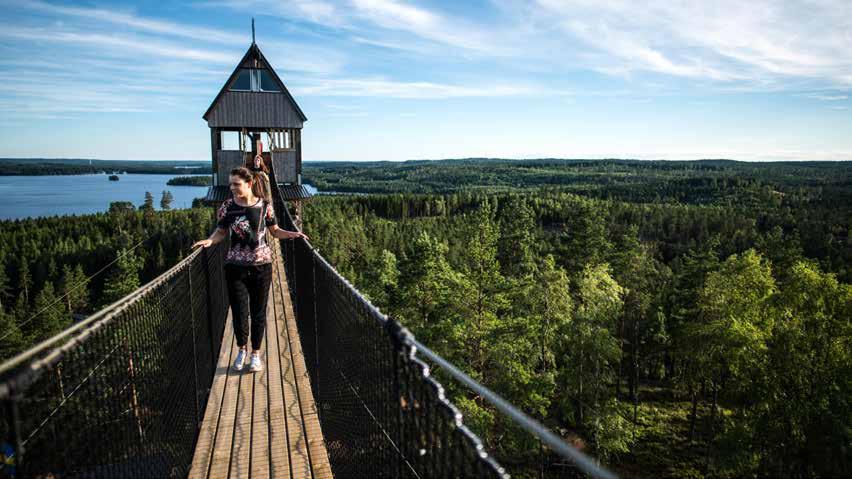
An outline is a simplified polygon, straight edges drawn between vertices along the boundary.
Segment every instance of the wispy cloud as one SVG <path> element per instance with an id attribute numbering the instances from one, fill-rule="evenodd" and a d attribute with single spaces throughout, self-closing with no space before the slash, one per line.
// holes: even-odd
<path id="1" fill-rule="evenodd" d="M 519 50 L 491 29 L 474 21 L 444 14 L 433 8 L 428 8 L 397 0 L 345 0 L 325 1 L 301 0 L 294 2 L 282 3 L 275 0 L 216 0 L 199 4 L 211 7 L 225 7 L 242 12 L 260 12 L 295 22 L 305 22 L 346 33 L 352 41 L 382 47 L 423 54 L 440 52 L 445 55 L 447 50 L 439 50 L 436 46 L 456 48 L 455 54 L 482 54 L 492 56 L 506 56 Z"/>
<path id="2" fill-rule="evenodd" d="M 271 0 L 208 0 L 194 3 L 196 7 L 215 9 L 227 8 L 233 10 L 249 12 L 294 19 L 332 27 L 342 27 L 346 25 L 346 8 L 342 8 L 336 2 L 319 0 L 293 0 L 286 2 Z"/>
<path id="3" fill-rule="evenodd" d="M 70 44 L 79 44 L 97 47 L 127 56 L 137 53 L 143 53 L 149 56 L 190 60 L 223 64 L 234 63 L 235 55 L 217 51 L 194 48 L 178 44 L 162 42 L 152 38 L 143 38 L 121 35 L 50 29 L 8 27 L 0 30 L 0 37 L 4 37 L 49 43 Z"/>
<path id="4" fill-rule="evenodd" d="M 350 42 L 397 50 L 435 59 L 477 57 L 500 59 L 522 71 L 553 72 L 581 68 L 613 76 L 631 78 L 648 72 L 673 78 L 682 78 L 729 90 L 768 90 L 801 89 L 803 80 L 825 88 L 852 89 L 852 2 L 836 0 L 809 2 L 775 0 L 696 2 L 605 0 L 536 0 L 535 4 L 520 0 L 492 0 L 501 16 L 489 15 L 488 20 L 451 14 L 434 5 L 426 6 L 405 0 L 303 0 L 283 8 L 274 0 L 225 0 L 213 4 L 243 11 L 260 11 L 293 22 L 306 22 L 346 34 Z"/>
<path id="5" fill-rule="evenodd" d="M 267 58 L 273 65 L 276 71 L 295 72 L 323 75 L 338 74 L 344 70 L 347 62 L 346 56 L 336 51 L 321 47 L 277 40 L 259 39 L 258 43 Z M 231 61 L 235 64 L 236 60 Z"/>
<path id="6" fill-rule="evenodd" d="M 234 65 L 251 39 L 247 33 L 242 35 L 222 30 L 140 16 L 129 12 L 115 11 L 102 8 L 70 7 L 34 0 L 26 0 L 15 5 L 21 8 L 33 10 L 64 18 L 87 20 L 130 28 L 122 34 L 116 34 L 114 28 L 105 28 L 102 24 L 93 30 L 85 25 L 64 24 L 60 27 L 42 28 L 21 28 L 11 27 L 0 34 L 29 40 L 91 45 L 112 50 L 145 54 L 149 61 L 151 56 L 181 59 L 225 65 Z M 335 52 L 314 46 L 274 40 L 267 37 L 258 43 L 270 47 L 269 52 L 276 61 L 276 68 L 287 71 L 327 74 L 339 71 L 343 63 L 341 55 Z M 225 45 L 225 51 L 219 46 L 198 46 L 163 38 L 174 37 L 193 40 L 203 45 L 211 43 Z M 281 56 L 276 52 L 287 52 Z"/>
<path id="7" fill-rule="evenodd" d="M 305 85 L 296 85 L 293 89 L 300 95 L 368 97 L 379 97 L 409 99 L 437 99 L 485 97 L 530 96 L 555 95 L 560 94 L 565 95 L 569 92 L 557 92 L 531 86 L 503 85 L 498 84 L 471 86 L 447 84 L 430 82 L 405 82 L 382 79 L 328 79 L 317 80 Z"/>
<path id="8" fill-rule="evenodd" d="M 229 44 L 244 44 L 248 39 L 248 35 L 241 35 L 220 30 L 142 17 L 132 13 L 101 8 L 76 7 L 44 2 L 35 0 L 24 0 L 16 3 L 17 7 L 65 17 L 74 17 L 124 26 L 140 31 L 192 39 L 207 42 L 213 42 Z"/>
<path id="9" fill-rule="evenodd" d="M 852 86 L 852 2 L 842 0 L 810 2 L 759 0 L 750 1 L 722 0 L 711 2 L 674 2 L 663 0 L 636 2 L 621 0 L 537 0 L 545 16 L 590 47 L 607 53 L 601 60 L 605 67 L 615 71 L 645 70 L 670 75 L 726 82 L 741 81 L 757 84 L 783 82 L 791 78 L 805 78 L 821 81 L 843 89 Z"/>
<path id="10" fill-rule="evenodd" d="M 247 47 L 250 38 L 222 30 L 137 15 L 132 11 L 62 5 L 34 0 L 27 0 L 11 5 L 27 20 L 13 22 L 0 15 L 0 46 L 4 54 L 0 62 L 0 73 L 10 78 L 28 78 L 25 83 L 11 85 L 0 92 L 0 113 L 9 121 L 28 119 L 53 119 L 73 114 L 112 113 L 161 113 L 179 110 L 196 110 L 205 107 Z M 312 46 L 302 48 L 290 42 L 269 40 L 267 53 L 282 76 L 294 71 L 311 75 L 331 75 L 340 71 L 345 60 L 335 52 Z"/>
<path id="11" fill-rule="evenodd" d="M 815 93 L 810 93 L 802 95 L 804 97 L 822 101 L 831 101 L 831 102 L 847 100 L 849 97 L 845 94 L 837 94 Z"/>
<path id="12" fill-rule="evenodd" d="M 479 53 L 500 54 L 503 50 L 493 36 L 480 29 L 477 25 L 437 13 L 433 11 L 394 0 L 351 0 L 356 16 L 373 24 L 386 29 L 403 31 L 420 37 L 424 39 Z"/>

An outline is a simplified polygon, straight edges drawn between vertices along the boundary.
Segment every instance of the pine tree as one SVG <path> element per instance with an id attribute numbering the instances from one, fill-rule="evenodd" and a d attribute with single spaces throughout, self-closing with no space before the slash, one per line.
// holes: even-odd
<path id="1" fill-rule="evenodd" d="M 761 451 L 759 476 L 777 476 L 779 471 L 807 471 L 806 475 L 814 477 L 842 477 L 848 472 L 848 451 L 846 441 L 852 405 L 848 399 L 852 394 L 850 345 L 852 341 L 852 286 L 839 282 L 833 274 L 822 272 L 815 262 L 799 261 L 783 276 L 787 279 L 775 299 L 782 312 L 774 325 L 768 356 L 768 363 L 763 371 L 762 380 L 754 383 L 743 411 L 736 416 L 738 425 L 750 432 L 751 449 Z"/>
<path id="2" fill-rule="evenodd" d="M 368 296 L 372 303 L 382 310 L 388 312 L 392 312 L 391 298 L 395 297 L 394 292 L 397 287 L 400 273 L 398 269 L 396 256 L 392 252 L 383 249 L 380 256 L 370 263 L 368 269 L 364 274 L 365 280 L 364 292 Z"/>
<path id="3" fill-rule="evenodd" d="M 450 328 L 458 321 L 459 312 L 453 306 L 453 300 L 463 279 L 448 263 L 446 257 L 448 248 L 446 244 L 435 240 L 424 231 L 415 240 L 402 269 L 399 281 L 400 287 L 400 307 L 398 311 L 398 318 L 421 339 L 436 345 L 437 349 L 443 353 L 450 353 L 451 348 L 444 347 L 450 335 Z"/>
<path id="4" fill-rule="evenodd" d="M 496 378 L 495 387 L 512 403 L 542 420 L 546 418 L 557 393 L 556 379 L 558 371 L 557 358 L 560 352 L 564 350 L 568 341 L 564 334 L 572 319 L 573 303 L 568 276 L 563 269 L 557 266 L 552 255 L 548 255 L 536 269 L 536 275 L 529 281 L 514 282 L 514 288 L 519 288 L 518 294 L 513 295 L 513 314 L 501 318 L 493 348 L 500 361 L 500 367 L 495 369 Z M 527 445 L 537 450 L 537 444 Z M 513 440 L 505 437 L 504 441 Z"/>
<path id="5" fill-rule="evenodd" d="M 19 262 L 18 275 L 18 285 L 23 292 L 25 300 L 28 302 L 30 301 L 30 290 L 32 286 L 32 278 L 30 273 L 29 264 L 26 258 L 22 257 Z"/>
<path id="6" fill-rule="evenodd" d="M 603 460 L 615 453 L 627 451 L 629 435 L 624 434 L 625 421 L 619 416 L 614 391 L 605 385 L 614 383 L 616 366 L 621 361 L 622 351 L 615 334 L 617 319 L 622 312 L 624 289 L 611 277 L 609 264 L 586 265 L 578 281 L 578 292 L 579 302 L 572 321 L 568 324 L 563 333 L 569 340 L 562 351 L 560 365 L 562 390 L 568 411 L 572 411 L 571 422 L 586 429 L 594 442 L 596 455 Z"/>
<path id="7" fill-rule="evenodd" d="M 571 323 L 574 306 L 570 292 L 570 282 L 566 271 L 556 265 L 553 255 L 547 255 L 542 262 L 540 269 L 536 277 L 536 291 L 530 291 L 531 295 L 534 299 L 532 310 L 536 318 L 534 329 L 538 329 L 537 334 L 541 348 L 541 357 L 542 369 L 551 370 L 555 368 L 555 356 L 557 350 L 564 350 L 566 338 L 560 335 Z"/>
<path id="8" fill-rule="evenodd" d="M 49 281 L 53 281 L 57 279 L 58 269 L 55 259 L 52 255 L 49 259 L 47 268 L 46 279 Z"/>
<path id="9" fill-rule="evenodd" d="M 784 275 L 797 263 L 804 257 L 800 240 L 798 234 L 794 231 L 788 234 L 784 234 L 783 229 L 779 226 L 776 227 L 762 235 L 757 241 L 756 248 L 765 257 L 770 260 L 774 270 L 778 272 L 782 281 Z"/>
<path id="10" fill-rule="evenodd" d="M 7 359 L 18 353 L 23 349 L 25 344 L 23 335 L 17 323 L 13 314 L 8 314 L 0 308 L 0 337 L 3 337 L 0 341 L 0 361 Z"/>
<path id="11" fill-rule="evenodd" d="M 73 268 L 68 264 L 63 266 L 63 271 L 59 289 L 59 294 L 65 297 L 64 302 L 68 312 L 72 314 L 81 312 L 88 307 L 88 299 L 89 289 L 87 283 L 87 278 L 82 270 L 82 266 L 78 264 Z"/>
<path id="12" fill-rule="evenodd" d="M 617 331 L 617 335 L 627 355 L 625 362 L 627 367 L 629 394 L 634 406 L 634 420 L 637 418 L 639 374 L 642 367 L 640 360 L 644 359 L 643 347 L 655 351 L 664 348 L 666 337 L 664 314 L 656 312 L 657 306 L 662 303 L 659 293 L 669 275 L 669 269 L 653 258 L 648 246 L 639 240 L 637 225 L 631 225 L 620 239 L 617 251 L 613 259 L 613 267 L 616 280 L 624 286 L 624 306 Z M 620 366 L 617 381 L 616 391 L 620 395 L 621 375 L 622 368 Z"/>
<path id="13" fill-rule="evenodd" d="M 612 245 L 607 236 L 605 220 L 602 209 L 587 200 L 579 198 L 572 198 L 568 206 L 572 214 L 566 220 L 563 230 L 560 235 L 557 250 L 557 257 L 569 273 L 573 275 L 581 272 L 586 265 L 594 265 L 602 263 L 609 255 Z"/>
<path id="14" fill-rule="evenodd" d="M 697 372 L 709 383 L 711 396 L 710 427 L 711 442 L 718 427 L 718 401 L 721 394 L 736 400 L 747 400 L 750 396 L 749 386 L 760 379 L 759 375 L 766 367 L 768 341 L 771 337 L 775 315 L 771 299 L 777 290 L 769 263 L 752 249 L 740 255 L 732 255 L 720 265 L 719 270 L 709 273 L 698 295 L 699 322 L 690 326 L 690 346 L 698 364 Z"/>
<path id="15" fill-rule="evenodd" d="M 29 323 L 25 325 L 24 330 L 31 344 L 50 337 L 58 333 L 70 324 L 70 316 L 64 309 L 61 301 L 59 301 L 54 289 L 53 283 L 48 281 L 36 296 L 33 308 L 33 316 Z"/>
<path id="16" fill-rule="evenodd" d="M 160 205 L 162 210 L 167 210 L 171 209 L 171 205 L 174 199 L 172 193 L 167 190 L 163 190 Z"/>
<path id="17" fill-rule="evenodd" d="M 135 208 L 132 202 L 124 201 L 120 201 L 116 202 L 111 202 L 108 211 L 112 215 L 118 215 L 127 213 L 135 211 Z"/>
<path id="18" fill-rule="evenodd" d="M 6 269 L 2 260 L 0 260 L 0 312 L 5 311 L 5 306 L 10 298 L 10 294 L 9 281 L 8 277 L 6 273 Z"/>
<path id="19" fill-rule="evenodd" d="M 162 243 L 158 242 L 155 252 L 154 261 L 154 266 L 155 272 L 159 273 L 165 270 L 166 261 L 163 248 Z"/>
<path id="20" fill-rule="evenodd" d="M 29 304 L 23 291 L 19 293 L 12 311 L 15 319 L 16 324 L 23 325 L 28 319 L 31 313 Z"/>
<path id="21" fill-rule="evenodd" d="M 466 353 L 465 363 L 470 365 L 473 376 L 487 383 L 487 374 L 491 371 L 489 351 L 495 331 L 498 326 L 500 314 L 508 308 L 509 304 L 505 292 L 506 286 L 497 257 L 498 230 L 493 219 L 493 205 L 486 200 L 473 215 L 468 228 L 466 250 L 462 270 L 467 288 L 457 291 L 458 298 L 462 301 L 464 323 L 455 329 L 457 343 Z"/>
<path id="22" fill-rule="evenodd" d="M 139 274 L 142 268 L 142 262 L 133 251 L 122 249 L 118 253 L 118 261 L 113 267 L 112 273 L 106 282 L 102 299 L 102 304 L 107 305 L 116 301 L 137 289 L 140 285 Z"/>
<path id="23" fill-rule="evenodd" d="M 501 208 L 498 222 L 500 233 L 500 239 L 498 245 L 498 260 L 505 276 L 519 278 L 533 273 L 536 266 L 534 259 L 536 239 L 535 235 L 536 227 L 534 213 L 527 203 L 520 197 L 512 196 L 506 204 Z"/>
<path id="24" fill-rule="evenodd" d="M 140 208 L 140 210 L 147 211 L 153 211 L 154 209 L 154 200 L 153 196 L 150 192 L 146 191 L 145 193 L 145 197 L 143 205 Z"/>

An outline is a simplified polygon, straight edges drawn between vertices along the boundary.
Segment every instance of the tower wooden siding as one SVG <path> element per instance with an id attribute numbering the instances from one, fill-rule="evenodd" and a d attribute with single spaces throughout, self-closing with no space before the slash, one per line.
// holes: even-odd
<path id="1" fill-rule="evenodd" d="M 243 152 L 236 150 L 223 150 L 218 152 L 217 159 L 217 180 L 216 184 L 221 185 L 228 185 L 230 171 L 233 169 L 244 165 L 245 161 Z"/>
<path id="2" fill-rule="evenodd" d="M 258 129 L 295 128 L 299 129 L 303 127 L 303 121 L 286 94 L 282 92 L 257 92 L 225 91 L 207 117 L 208 126 L 212 128 L 237 128 Z"/>

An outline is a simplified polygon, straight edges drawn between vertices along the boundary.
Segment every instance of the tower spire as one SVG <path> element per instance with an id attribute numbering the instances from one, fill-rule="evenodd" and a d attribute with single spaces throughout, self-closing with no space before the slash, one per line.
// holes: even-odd
<path id="1" fill-rule="evenodd" d="M 253 17 L 252 20 L 252 44 L 255 44 L 255 21 Z"/>

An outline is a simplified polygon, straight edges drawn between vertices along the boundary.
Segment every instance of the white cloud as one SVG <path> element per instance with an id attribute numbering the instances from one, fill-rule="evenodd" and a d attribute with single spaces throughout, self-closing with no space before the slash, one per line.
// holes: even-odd
<path id="1" fill-rule="evenodd" d="M 350 42 L 393 49 L 433 60 L 491 59 L 522 73 L 550 73 L 583 69 L 630 78 L 646 72 L 688 80 L 694 84 L 735 91 L 750 90 L 786 90 L 818 87 L 848 90 L 852 87 L 852 3 L 847 0 L 788 1 L 776 0 L 693 2 L 610 0 L 538 0 L 533 4 L 523 0 L 491 0 L 498 9 L 482 16 L 460 16 L 407 0 L 303 0 L 283 6 L 274 0 L 227 0 L 212 4 L 247 11 L 261 11 L 295 23 L 305 22 L 347 35 Z"/>
<path id="2" fill-rule="evenodd" d="M 352 0 L 353 5 L 365 16 L 373 18 L 378 23 L 387 25 L 392 28 L 405 27 L 411 27 L 427 29 L 434 29 L 441 20 L 437 15 L 425 9 L 419 8 L 393 0 Z"/>
<path id="3" fill-rule="evenodd" d="M 837 94 L 815 93 L 804 94 L 805 97 L 822 101 L 842 101 L 848 99 L 848 95 L 844 94 Z"/>
<path id="4" fill-rule="evenodd" d="M 0 93 L 0 115 L 8 121 L 67 118 L 73 115 L 124 113 L 162 113 L 170 111 L 203 111 L 249 44 L 249 36 L 242 37 L 217 30 L 138 16 L 132 13 L 102 9 L 57 5 L 36 1 L 26 1 L 13 6 L 29 15 L 25 21 L 0 20 L 0 49 L 3 53 L 0 63 L 0 73 L 8 77 L 25 77 L 27 82 L 11 84 Z M 270 60 L 282 76 L 296 70 L 308 78 L 316 74 L 329 75 L 337 73 L 344 63 L 343 56 L 320 47 L 299 45 L 266 37 L 269 41 L 263 43 Z"/>
<path id="5" fill-rule="evenodd" d="M 446 15 L 433 9 L 429 9 L 398 0 L 351 0 L 321 1 L 305 0 L 283 3 L 276 0 L 216 0 L 200 4 L 209 7 L 225 7 L 243 12 L 261 12 L 295 22 L 306 22 L 350 34 L 352 41 L 421 54 L 434 53 L 444 55 L 448 53 L 447 47 L 458 49 L 449 53 L 477 54 L 493 56 L 506 56 L 518 50 L 499 35 L 495 35 L 493 29 L 470 20 Z"/>
<path id="6" fill-rule="evenodd" d="M 283 2 L 276 0 L 212 0 L 195 3 L 195 6 L 207 9 L 215 9 L 226 8 L 248 13 L 258 13 L 285 18 L 289 18 L 331 27 L 344 27 L 346 23 L 346 11 L 334 3 L 320 0 L 294 0 Z"/>
<path id="7" fill-rule="evenodd" d="M 803 2 L 799 1 L 759 0 L 744 2 L 736 0 L 721 0 L 710 2 L 675 2 L 664 0 L 637 2 L 622 0 L 538 0 L 540 15 L 557 24 L 567 33 L 583 42 L 587 47 L 607 53 L 598 67 L 612 71 L 646 70 L 675 76 L 726 82 L 746 82 L 759 85 L 783 82 L 791 78 L 802 78 L 821 81 L 839 88 L 852 88 L 852 2 L 845 0 Z"/>
<path id="8" fill-rule="evenodd" d="M 507 54 L 507 50 L 493 34 L 489 34 L 474 23 L 440 14 L 436 12 L 395 0 L 351 0 L 357 16 L 385 29 L 400 31 L 413 34 L 423 39 L 463 49 L 472 52 L 499 55 Z"/>
<path id="9" fill-rule="evenodd" d="M 29 28 L 7 27 L 0 30 L 0 37 L 28 40 L 35 42 L 42 42 L 63 44 L 79 44 L 97 47 L 116 53 L 121 53 L 125 56 L 130 56 L 134 53 L 143 53 L 149 56 L 189 60 L 223 64 L 235 63 L 238 56 L 217 51 L 193 48 L 178 44 L 162 42 L 151 38 L 134 37 L 100 33 L 93 33 L 67 30 L 63 31 Z"/>
<path id="10" fill-rule="evenodd" d="M 227 0 L 202 3 L 206 7 L 227 7 L 226 13 L 262 13 L 257 41 L 293 92 L 304 96 L 422 99 L 570 96 L 581 93 L 573 86 L 558 87 L 572 81 L 569 72 L 588 70 L 629 78 L 628 87 L 582 88 L 582 95 L 618 96 L 629 101 L 639 92 L 646 98 L 672 85 L 664 77 L 725 91 L 780 90 L 825 102 L 845 102 L 852 87 L 852 2 L 820 0 L 808 4 L 765 0 L 677 3 L 661 0 L 640 3 L 623 0 L 539 0 L 533 4 L 519 0 L 492 0 L 500 8 L 483 16 L 463 15 L 409 0 Z M 98 90 L 98 94 L 63 99 L 41 92 L 16 90 L 17 98 L 0 97 L 6 107 L 17 101 L 21 111 L 137 111 L 173 108 L 180 100 L 204 104 L 216 92 L 248 44 L 248 22 L 244 34 L 198 25 L 142 16 L 129 9 L 71 6 L 37 0 L 24 0 L 13 8 L 38 14 L 38 20 L 2 24 L 0 40 L 0 72 L 32 74 L 44 91 L 72 84 L 81 90 Z M 430 62 L 454 65 L 436 75 L 429 68 Z M 374 49 L 361 56 L 366 44 L 397 51 L 389 53 Z M 298 40 L 280 33 L 303 29 Z M 353 116 L 357 112 L 337 110 L 334 115 Z M 47 27 L 40 17 L 51 18 Z"/>
<path id="11" fill-rule="evenodd" d="M 69 17 L 75 17 L 126 26 L 137 30 L 186 38 L 207 42 L 213 42 L 231 44 L 245 44 L 249 37 L 219 30 L 142 17 L 130 13 L 100 8 L 73 7 L 33 0 L 26 0 L 17 2 L 15 6 L 51 14 Z"/>
<path id="12" fill-rule="evenodd" d="M 247 27 L 245 34 L 237 34 L 221 30 L 139 16 L 132 13 L 95 8 L 61 6 L 36 0 L 27 0 L 16 4 L 19 7 L 69 18 L 94 21 L 100 28 L 92 29 L 83 24 L 77 24 L 75 29 L 60 21 L 59 29 L 45 30 L 10 27 L 6 34 L 28 39 L 74 43 L 86 43 L 103 47 L 114 47 L 151 55 L 223 64 L 235 64 L 244 48 L 248 46 L 250 39 Z M 303 45 L 279 41 L 267 35 L 261 37 L 258 43 L 262 46 L 270 46 L 267 52 L 277 69 L 322 74 L 334 73 L 340 70 L 344 62 L 342 56 L 336 52 L 310 45 Z M 233 47 L 230 53 L 208 47 L 201 48 L 183 43 L 163 42 L 160 36 L 187 38 L 202 43 L 218 43 Z M 102 22 L 130 28 L 130 32 L 125 31 L 123 35 L 105 34 Z M 317 12 L 322 10 L 320 2 L 298 2 L 306 12 Z M 133 37 L 137 33 L 144 33 L 144 37 Z"/>
<path id="13" fill-rule="evenodd" d="M 273 67 L 279 74 L 283 71 L 290 71 L 321 75 L 337 74 L 345 69 L 346 58 L 338 52 L 321 47 L 312 46 L 274 40 L 264 40 L 258 39 L 258 44 Z M 239 59 L 233 59 L 234 66 Z M 288 79 L 284 78 L 285 84 Z"/>
<path id="14" fill-rule="evenodd" d="M 548 94 L 555 95 L 569 93 L 550 91 L 535 87 L 512 85 L 492 85 L 470 86 L 448 84 L 429 82 L 404 82 L 381 79 L 327 79 L 314 81 L 307 84 L 293 86 L 292 90 L 299 95 L 328 96 L 381 97 L 407 99 L 439 99 L 479 97 L 534 96 Z"/>

